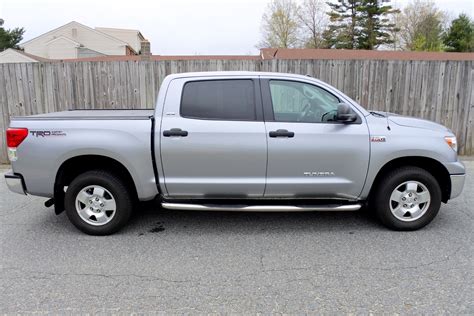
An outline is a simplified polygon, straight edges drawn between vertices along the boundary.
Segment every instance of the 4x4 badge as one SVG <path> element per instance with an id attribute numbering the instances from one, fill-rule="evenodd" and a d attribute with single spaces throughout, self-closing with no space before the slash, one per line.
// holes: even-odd
<path id="1" fill-rule="evenodd" d="M 371 138 L 371 142 L 386 142 L 386 137 L 384 136 L 372 136 Z"/>

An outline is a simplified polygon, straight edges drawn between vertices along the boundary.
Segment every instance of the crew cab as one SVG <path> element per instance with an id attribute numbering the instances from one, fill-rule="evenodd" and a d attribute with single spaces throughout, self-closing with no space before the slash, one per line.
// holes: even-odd
<path id="1" fill-rule="evenodd" d="M 461 194 L 465 178 L 465 168 L 458 159 L 456 137 L 449 129 L 433 122 L 381 112 L 368 111 L 334 87 L 311 77 L 291 74 L 250 72 L 207 72 L 172 74 L 163 80 L 154 110 L 78 110 L 11 118 L 11 124 L 7 132 L 7 141 L 12 170 L 5 175 L 8 186 L 14 192 L 49 198 L 45 206 L 54 205 L 57 214 L 65 210 L 70 221 L 86 234 L 103 235 L 114 233 L 126 224 L 138 201 L 156 200 L 164 208 L 174 210 L 273 211 L 355 211 L 366 205 L 377 214 L 383 224 L 394 230 L 415 230 L 427 225 L 437 215 L 441 204 Z"/>

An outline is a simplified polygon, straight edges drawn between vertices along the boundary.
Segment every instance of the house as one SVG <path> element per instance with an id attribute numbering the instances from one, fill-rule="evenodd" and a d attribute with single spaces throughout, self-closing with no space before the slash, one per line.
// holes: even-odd
<path id="1" fill-rule="evenodd" d="M 121 40 L 127 43 L 137 54 L 141 51 L 142 46 L 142 42 L 146 41 L 146 40 L 139 30 L 127 29 L 109 28 L 101 27 L 97 27 L 94 29 Z"/>
<path id="2" fill-rule="evenodd" d="M 37 56 L 43 58 L 60 60 L 65 59 L 71 59 L 95 57 L 112 55 L 117 56 L 136 55 L 140 54 L 142 43 L 148 43 L 143 36 L 138 30 L 117 29 L 107 28 L 92 28 L 77 22 L 73 21 L 30 40 L 20 44 L 20 47 L 28 54 Z"/>
<path id="3" fill-rule="evenodd" d="M 26 53 L 22 51 L 10 48 L 0 52 L 0 64 L 3 63 L 34 63 L 43 61 L 50 61 L 49 59 L 43 58 Z"/>

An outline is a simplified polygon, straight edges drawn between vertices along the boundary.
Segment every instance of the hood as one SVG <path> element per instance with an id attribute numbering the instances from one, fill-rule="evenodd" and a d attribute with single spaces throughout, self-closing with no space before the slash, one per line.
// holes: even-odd
<path id="1" fill-rule="evenodd" d="M 401 126 L 412 127 L 444 132 L 448 132 L 453 133 L 449 129 L 442 125 L 428 120 L 406 116 L 402 116 L 397 114 L 386 112 L 376 111 L 377 115 L 382 115 L 388 118 L 389 121 Z"/>

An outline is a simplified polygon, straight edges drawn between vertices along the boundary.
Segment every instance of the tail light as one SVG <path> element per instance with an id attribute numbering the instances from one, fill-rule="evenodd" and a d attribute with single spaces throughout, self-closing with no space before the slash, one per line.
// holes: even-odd
<path id="1" fill-rule="evenodd" d="M 28 129 L 26 128 L 8 128 L 6 132 L 7 140 L 8 152 L 8 156 L 10 161 L 16 161 L 17 159 L 17 148 L 24 140 L 28 135 Z"/>

